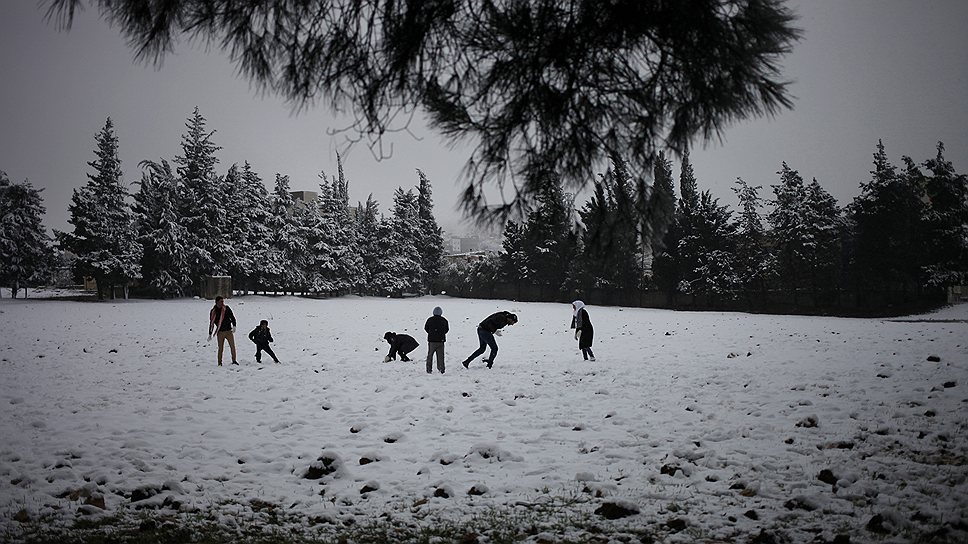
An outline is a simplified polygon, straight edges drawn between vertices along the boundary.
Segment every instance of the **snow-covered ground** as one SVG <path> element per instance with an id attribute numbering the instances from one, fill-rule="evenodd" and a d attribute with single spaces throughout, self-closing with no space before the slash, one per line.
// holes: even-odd
<path id="1" fill-rule="evenodd" d="M 58 524 L 147 509 L 221 512 L 226 525 L 236 518 L 259 519 L 268 504 L 305 525 L 362 521 L 387 513 L 409 525 L 465 518 L 490 508 L 525 509 L 554 499 L 588 516 L 609 502 L 638 513 L 612 521 L 601 518 L 605 530 L 652 526 L 667 541 L 747 539 L 765 529 L 797 543 L 849 534 L 853 542 L 931 534 L 954 541 L 968 541 L 968 304 L 901 320 L 677 312 L 646 309 L 588 307 L 596 332 L 596 362 L 583 362 L 570 330 L 570 305 L 425 297 L 399 300 L 350 297 L 328 300 L 247 296 L 228 300 L 239 320 L 240 367 L 215 365 L 215 342 L 205 341 L 210 300 L 83 302 L 10 298 L 7 291 L 0 303 L 0 535 L 15 536 L 22 519 Z M 516 312 L 521 320 L 497 339 L 501 350 L 491 371 L 478 360 L 466 371 L 459 362 L 477 347 L 476 324 L 497 309 Z M 450 322 L 446 374 L 426 374 L 424 322 L 438 304 Z M 256 364 L 247 334 L 262 318 L 269 319 L 281 364 Z M 382 362 L 388 347 L 381 335 L 387 330 L 410 333 L 421 342 L 412 362 Z"/>

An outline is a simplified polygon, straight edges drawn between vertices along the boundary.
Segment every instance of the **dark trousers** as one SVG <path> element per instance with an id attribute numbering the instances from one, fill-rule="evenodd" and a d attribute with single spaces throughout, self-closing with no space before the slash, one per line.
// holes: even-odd
<path id="1" fill-rule="evenodd" d="M 445 373 L 444 352 L 444 342 L 432 342 L 428 341 L 428 353 L 426 361 L 426 367 L 427 373 L 432 373 L 433 367 L 432 365 L 434 356 L 436 355 L 437 367 L 440 373 Z"/>
<path id="2" fill-rule="evenodd" d="M 279 361 L 270 347 L 268 343 L 256 343 L 256 353 L 255 355 L 257 362 L 261 362 L 261 352 L 264 351 L 270 356 L 271 356 L 274 361 L 278 363 Z"/>
<path id="3" fill-rule="evenodd" d="M 498 351 L 498 347 L 494 338 L 494 334 L 482 328 L 477 328 L 480 344 L 479 348 L 467 358 L 468 362 L 485 352 L 486 347 L 490 347 L 490 354 L 487 362 L 489 367 L 492 365 Z"/>

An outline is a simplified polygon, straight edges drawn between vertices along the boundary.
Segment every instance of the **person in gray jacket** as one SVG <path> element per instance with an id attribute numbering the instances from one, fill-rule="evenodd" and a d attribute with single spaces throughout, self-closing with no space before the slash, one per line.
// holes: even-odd
<path id="1" fill-rule="evenodd" d="M 424 328 L 428 335 L 428 353 L 426 363 L 426 367 L 427 373 L 432 373 L 433 369 L 433 358 L 436 353 L 437 367 L 441 374 L 445 373 L 444 354 L 444 346 L 446 339 L 446 334 L 449 330 L 449 326 L 448 322 L 442 315 L 442 309 L 438 306 L 433 309 L 433 315 L 426 322 Z"/>

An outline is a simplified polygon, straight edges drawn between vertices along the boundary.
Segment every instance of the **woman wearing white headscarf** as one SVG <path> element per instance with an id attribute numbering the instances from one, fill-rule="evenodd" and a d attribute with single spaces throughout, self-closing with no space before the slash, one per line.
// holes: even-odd
<path id="1" fill-rule="evenodd" d="M 594 337 L 594 329 L 585 308 L 585 304 L 581 300 L 577 300 L 572 303 L 573 311 L 573 319 L 571 327 L 576 330 L 575 337 L 583 354 L 584 360 L 596 361 L 595 357 L 591 348 Z"/>

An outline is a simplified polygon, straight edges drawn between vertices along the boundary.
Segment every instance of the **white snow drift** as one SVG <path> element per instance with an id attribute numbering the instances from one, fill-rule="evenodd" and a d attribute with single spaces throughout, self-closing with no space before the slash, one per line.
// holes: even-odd
<path id="1" fill-rule="evenodd" d="M 520 508 L 561 497 L 576 497 L 571 507 L 589 515 L 609 501 L 632 515 L 602 524 L 613 529 L 656 526 L 721 540 L 776 529 L 799 541 L 850 533 L 854 542 L 886 535 L 925 534 L 942 529 L 950 537 L 968 539 L 968 428 L 968 305 L 902 321 L 588 307 L 596 332 L 596 363 L 583 362 L 570 330 L 570 305 L 467 300 L 435 297 L 400 300 L 348 297 L 330 300 L 248 296 L 228 300 L 239 320 L 240 367 L 215 367 L 215 343 L 205 342 L 209 300 L 87 302 L 0 299 L 0 410 L 0 534 L 16 535 L 22 519 L 67 525 L 79 518 L 154 509 L 185 512 L 203 510 L 256 519 L 267 503 L 306 525 L 364 520 L 385 512 L 414 525 L 445 517 L 460 519 L 493 507 Z M 459 362 L 477 347 L 476 324 L 497 309 L 517 312 L 520 323 L 506 328 L 493 370 L 476 361 L 466 371 Z M 446 375 L 425 373 L 426 338 L 422 325 L 437 304 L 449 320 Z M 281 364 L 255 363 L 247 332 L 268 318 Z M 387 349 L 384 331 L 410 333 L 421 342 L 412 362 L 381 363 Z"/>

